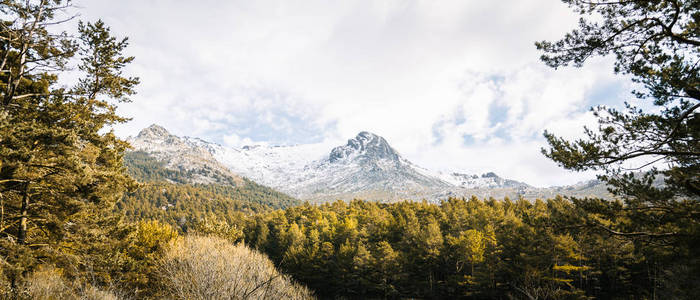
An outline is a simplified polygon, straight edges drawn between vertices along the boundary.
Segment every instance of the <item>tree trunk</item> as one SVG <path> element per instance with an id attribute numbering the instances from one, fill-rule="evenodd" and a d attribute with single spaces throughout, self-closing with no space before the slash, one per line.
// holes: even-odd
<path id="1" fill-rule="evenodd" d="M 4 231 L 4 199 L 2 193 L 0 193 L 0 232 Z"/>
<path id="2" fill-rule="evenodd" d="M 6 106 L 10 104 L 24 75 L 25 70 L 27 66 L 27 53 L 32 42 L 32 37 L 43 13 L 45 8 L 45 0 L 42 0 L 39 4 L 39 9 L 33 20 L 29 30 L 26 36 L 26 40 L 22 39 L 22 44 L 20 52 L 20 59 L 18 67 L 18 73 L 16 78 L 13 78 L 11 71 L 9 72 L 10 78 L 8 81 L 8 90 L 5 96 L 3 103 Z M 26 9 L 29 10 L 29 2 L 28 0 Z M 9 52 L 9 46 L 7 51 Z"/>
<path id="3" fill-rule="evenodd" d="M 26 244 L 27 226 L 28 211 L 29 203 L 29 194 L 28 192 L 29 188 L 29 184 L 26 182 L 24 191 L 22 197 L 22 201 L 20 215 L 20 220 L 18 236 L 18 244 Z"/>

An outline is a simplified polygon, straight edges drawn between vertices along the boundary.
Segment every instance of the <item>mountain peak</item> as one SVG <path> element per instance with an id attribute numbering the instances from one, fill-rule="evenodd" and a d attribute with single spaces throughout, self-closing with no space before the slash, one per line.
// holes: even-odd
<path id="1" fill-rule="evenodd" d="M 373 133 L 366 131 L 362 131 L 357 134 L 356 139 L 359 138 L 364 138 L 379 137 L 379 136 Z"/>
<path id="2" fill-rule="evenodd" d="M 489 172 L 481 175 L 482 178 L 501 178 L 493 172 Z"/>
<path id="3" fill-rule="evenodd" d="M 165 128 L 161 126 L 156 124 L 153 124 L 148 127 L 141 130 L 138 135 L 137 137 L 142 139 L 145 138 L 163 138 L 171 136 L 171 135 Z"/>
<path id="4" fill-rule="evenodd" d="M 365 131 L 361 131 L 354 139 L 349 139 L 346 145 L 337 147 L 332 150 L 329 159 L 331 163 L 348 158 L 361 157 L 367 159 L 386 159 L 397 160 L 399 157 L 398 153 L 392 148 L 384 138 L 375 134 Z"/>

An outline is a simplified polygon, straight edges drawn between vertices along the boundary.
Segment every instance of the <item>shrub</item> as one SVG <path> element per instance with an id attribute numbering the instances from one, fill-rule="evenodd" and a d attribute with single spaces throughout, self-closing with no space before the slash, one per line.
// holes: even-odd
<path id="1" fill-rule="evenodd" d="M 172 297 L 183 299 L 313 299 L 312 294 L 308 289 L 292 281 L 290 277 L 278 272 L 271 261 L 264 255 L 241 244 L 235 245 L 219 237 L 187 236 L 176 240 L 166 252 L 159 266 L 159 272 Z"/>
<path id="2" fill-rule="evenodd" d="M 23 290 L 18 296 L 30 299 L 45 300 L 81 299 L 82 300 L 115 300 L 119 299 L 116 295 L 109 291 L 102 290 L 96 287 L 89 285 L 76 285 L 69 282 L 63 277 L 60 270 L 52 267 L 41 267 L 32 273 L 28 278 Z"/>

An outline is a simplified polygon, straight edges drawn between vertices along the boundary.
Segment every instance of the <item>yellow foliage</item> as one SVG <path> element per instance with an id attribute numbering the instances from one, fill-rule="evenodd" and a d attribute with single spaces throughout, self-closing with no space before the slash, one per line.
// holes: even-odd
<path id="1" fill-rule="evenodd" d="M 556 271 L 560 271 L 564 272 L 568 274 L 575 272 L 585 271 L 590 269 L 590 267 L 586 266 L 575 266 L 568 264 L 564 265 L 556 265 L 552 268 Z"/>

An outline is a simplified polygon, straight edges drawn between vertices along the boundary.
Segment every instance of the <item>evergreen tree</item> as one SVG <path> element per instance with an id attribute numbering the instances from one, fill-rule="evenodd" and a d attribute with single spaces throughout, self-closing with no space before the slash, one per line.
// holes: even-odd
<path id="1" fill-rule="evenodd" d="M 612 215 L 590 213 L 573 201 L 559 197 L 551 200 L 530 202 L 523 199 L 512 201 L 449 199 L 439 205 L 413 202 L 382 204 L 360 201 L 327 203 L 319 206 L 303 205 L 257 215 L 245 223 L 245 242 L 265 251 L 279 267 L 310 287 L 321 297 L 382 298 L 473 298 L 477 299 L 534 298 L 570 299 L 603 298 L 630 298 L 649 299 L 672 295 L 688 298 L 697 293 L 692 274 L 687 273 L 694 264 L 689 255 L 694 250 L 684 243 L 668 248 L 633 242 L 580 225 L 579 219 L 593 217 L 602 223 L 617 227 L 620 219 Z M 381 219 L 366 216 L 387 216 Z"/>
<path id="2" fill-rule="evenodd" d="M 52 257 L 54 262 L 64 265 L 68 275 L 89 272 L 97 275 L 97 280 L 108 279 L 109 270 L 97 270 L 110 265 L 104 261 L 94 262 L 94 256 L 109 257 L 105 252 L 111 250 L 110 234 L 121 235 L 126 233 L 119 229 L 119 218 L 110 213 L 114 204 L 132 183 L 123 166 L 122 155 L 128 144 L 118 139 L 111 131 L 102 131 L 108 126 L 127 121 L 115 113 L 117 102 L 128 100 L 138 79 L 122 77 L 122 68 L 134 58 L 121 56 L 127 44 L 126 40 L 116 41 L 101 21 L 79 25 L 79 39 L 73 39 L 66 33 L 55 34 L 50 32 L 49 26 L 66 21 L 57 17 L 59 12 L 69 6 L 69 1 L 43 1 L 3 1 L 0 6 L 3 15 L 1 36 L 0 113 L 0 232 L 0 257 L 9 264 L 11 281 L 15 283 L 38 263 L 40 257 Z M 67 61 L 76 55 L 81 58 L 79 67 L 83 75 L 76 87 L 67 89 L 56 85 L 59 76 L 67 70 Z"/>
<path id="3" fill-rule="evenodd" d="M 551 149 L 542 152 L 568 170 L 599 170 L 605 173 L 598 177 L 608 183 L 613 193 L 622 199 L 624 203 L 604 201 L 596 199 L 573 199 L 576 206 L 582 209 L 574 226 L 584 226 L 633 241 L 639 250 L 648 251 L 649 264 L 647 270 L 651 277 L 652 295 L 657 295 L 656 287 L 660 277 L 681 277 L 690 282 L 700 282 L 700 265 L 696 255 L 673 249 L 697 249 L 700 245 L 700 115 L 697 111 L 700 106 L 700 0 L 641 1 L 597 1 L 563 0 L 582 16 L 578 28 L 556 42 L 539 42 L 535 45 L 543 51 L 542 60 L 548 65 L 555 68 L 569 65 L 582 66 L 591 56 L 615 55 L 615 72 L 627 75 L 644 88 L 632 93 L 641 100 L 650 99 L 656 108 L 644 110 L 627 103 L 624 111 L 600 106 L 592 109 L 599 122 L 598 130 L 585 129 L 586 138 L 570 141 L 544 132 Z M 659 263 L 660 260 L 684 261 L 685 269 Z"/>
<path id="4" fill-rule="evenodd" d="M 695 111 L 700 107 L 700 79 L 698 71 L 700 58 L 700 0 L 645 1 L 592 1 L 564 0 L 582 16 L 579 27 L 557 42 L 537 42 L 537 47 L 545 52 L 541 59 L 548 65 L 556 68 L 570 64 L 581 66 L 589 57 L 612 54 L 616 56 L 615 71 L 632 77 L 634 81 L 642 84 L 646 90 L 633 92 L 640 99 L 651 98 L 659 111 L 645 111 L 626 103 L 627 111 L 603 107 L 593 108 L 599 122 L 599 131 L 586 129 L 587 138 L 569 141 L 544 132 L 551 148 L 542 152 L 563 167 L 574 170 L 605 170 L 605 174 L 599 177 L 612 186 L 612 192 L 625 199 L 629 209 L 634 210 L 635 226 L 628 228 L 610 228 L 599 224 L 601 228 L 618 235 L 656 237 L 661 238 L 697 235 L 698 219 L 698 202 L 700 194 L 700 114 Z M 644 167 L 662 164 L 668 167 L 662 170 L 652 168 L 639 177 L 638 171 L 647 171 Z M 691 222 L 692 226 L 676 227 L 673 222 Z M 657 177 L 664 178 L 664 185 L 654 184 Z"/>

